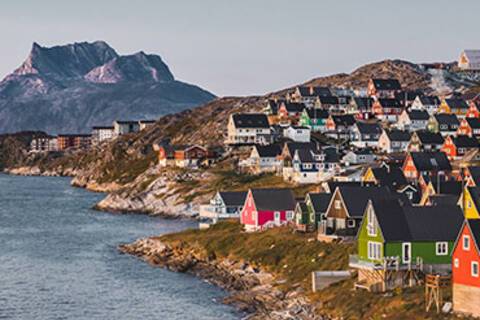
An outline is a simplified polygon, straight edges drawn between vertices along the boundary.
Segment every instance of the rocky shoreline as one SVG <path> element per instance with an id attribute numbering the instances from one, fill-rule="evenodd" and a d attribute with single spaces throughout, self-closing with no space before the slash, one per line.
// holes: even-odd
<path id="1" fill-rule="evenodd" d="M 247 315 L 247 319 L 262 319 L 281 320 L 292 319 L 305 320 L 309 319 L 318 320 L 326 320 L 331 318 L 315 313 L 322 305 L 314 304 L 306 297 L 306 291 L 298 285 L 286 292 L 279 287 L 284 281 L 267 272 L 254 267 L 247 262 L 222 259 L 210 256 L 200 250 L 193 249 L 184 244 L 167 244 L 156 238 L 139 239 L 133 243 L 119 246 L 121 252 L 138 257 L 153 266 L 165 268 L 174 272 L 188 273 L 205 280 L 228 291 L 229 295 L 222 302 L 231 305 Z"/>

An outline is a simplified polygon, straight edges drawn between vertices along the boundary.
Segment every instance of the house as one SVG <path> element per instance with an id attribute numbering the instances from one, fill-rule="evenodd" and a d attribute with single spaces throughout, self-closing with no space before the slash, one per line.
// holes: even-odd
<path id="1" fill-rule="evenodd" d="M 300 116 L 299 125 L 304 126 L 310 128 L 314 132 L 321 132 L 325 131 L 326 122 L 329 116 L 329 112 L 325 110 L 321 110 L 317 108 L 313 108 L 309 109 L 305 108 Z"/>
<path id="2" fill-rule="evenodd" d="M 466 118 L 480 118 L 480 102 L 471 100 L 470 102 L 469 100 L 469 108 L 466 115 Z"/>
<path id="3" fill-rule="evenodd" d="M 310 135 L 311 131 L 309 127 L 299 126 L 290 126 L 285 129 L 283 129 L 283 133 L 284 137 L 296 142 L 310 142 Z"/>
<path id="4" fill-rule="evenodd" d="M 396 129 L 390 130 L 383 130 L 383 131 L 378 140 L 378 148 L 382 151 L 386 153 L 402 152 L 406 150 L 410 142 L 411 136 L 410 132 Z"/>
<path id="5" fill-rule="evenodd" d="M 89 148 L 91 146 L 92 140 L 92 136 L 89 134 L 61 134 L 57 136 L 57 146 L 59 151 L 63 151 L 69 149 Z"/>
<path id="6" fill-rule="evenodd" d="M 443 136 L 454 135 L 458 129 L 460 122 L 455 114 L 437 114 L 430 117 L 427 127 L 428 130 L 434 132 L 439 132 Z"/>
<path id="7" fill-rule="evenodd" d="M 267 117 L 265 114 L 253 113 L 245 113 L 241 114 L 231 114 L 229 118 L 226 143 L 228 145 L 238 145 L 261 144 L 268 144 L 272 143 L 272 134 L 269 122 Z"/>
<path id="8" fill-rule="evenodd" d="M 210 201 L 209 205 L 201 205 L 200 208 L 199 215 L 201 219 L 206 219 L 210 220 L 212 224 L 215 224 L 218 220 L 235 218 L 236 219 L 240 218 L 240 213 L 245 203 L 247 192 L 243 191 L 238 192 L 217 192 L 214 196 Z"/>
<path id="9" fill-rule="evenodd" d="M 294 219 L 294 212 L 296 205 L 296 201 L 292 190 L 288 189 L 249 189 L 246 198 L 245 202 L 240 215 L 240 220 L 242 224 L 247 232 L 260 231 L 270 227 L 285 225 L 286 224 Z"/>
<path id="10" fill-rule="evenodd" d="M 421 90 L 408 90 L 406 91 L 401 91 L 396 93 L 395 96 L 396 99 L 400 100 L 401 104 L 407 107 L 410 107 L 413 103 L 417 97 L 420 97 L 424 95 L 423 91 Z"/>
<path id="11" fill-rule="evenodd" d="M 330 115 L 326 122 L 327 135 L 335 139 L 347 139 L 350 137 L 351 129 L 355 123 L 355 119 L 353 115 Z"/>
<path id="12" fill-rule="evenodd" d="M 469 106 L 466 102 L 466 101 L 460 98 L 450 98 L 448 99 L 442 99 L 441 103 L 438 110 L 440 112 L 438 113 L 454 114 L 459 118 L 464 118 L 469 110 Z"/>
<path id="13" fill-rule="evenodd" d="M 463 176 L 467 186 L 480 186 L 480 167 L 478 166 L 469 166 L 464 169 Z"/>
<path id="14" fill-rule="evenodd" d="M 315 231 L 318 225 L 322 219 L 327 209 L 331 199 L 332 195 L 331 193 L 311 193 L 311 192 L 306 195 L 304 202 L 299 202 L 300 206 L 298 214 L 296 210 L 295 220 L 296 230 L 304 232 Z"/>
<path id="15" fill-rule="evenodd" d="M 33 138 L 30 144 L 30 147 L 29 152 L 33 153 L 42 152 L 51 152 L 58 151 L 58 141 L 56 136 L 52 136 L 44 134 L 45 135 L 38 135 L 34 137 Z"/>
<path id="16" fill-rule="evenodd" d="M 340 186 L 335 189 L 325 215 L 325 219 L 322 220 L 319 230 L 319 237 L 331 236 L 336 237 L 354 237 L 356 234 L 360 225 L 366 205 L 370 199 L 377 199 L 391 198 L 393 195 L 387 187 L 383 187 L 371 186 L 367 187 L 363 186 Z"/>
<path id="17" fill-rule="evenodd" d="M 197 168 L 202 165 L 209 165 L 218 157 L 217 153 L 205 147 L 197 145 L 172 145 L 166 144 L 157 146 L 156 150 L 158 154 L 159 164 L 160 167 L 174 166 L 184 168 Z"/>
<path id="18" fill-rule="evenodd" d="M 372 111 L 375 116 L 379 119 L 383 121 L 387 121 L 393 123 L 397 122 L 399 117 L 402 112 L 404 108 L 399 100 L 394 98 L 378 98 L 374 103 L 372 107 Z"/>
<path id="19" fill-rule="evenodd" d="M 480 187 L 476 187 L 466 186 L 463 190 L 461 205 L 464 211 L 465 219 L 480 219 Z"/>
<path id="20" fill-rule="evenodd" d="M 408 184 L 407 180 L 404 175 L 402 170 L 397 167 L 392 167 L 383 166 L 379 167 L 369 167 L 365 173 L 362 179 L 363 182 L 380 186 L 388 187 L 391 191 L 395 191 L 404 186 Z"/>
<path id="21" fill-rule="evenodd" d="M 400 129 L 407 130 L 411 132 L 419 130 L 423 130 L 427 128 L 428 122 L 430 117 L 426 110 L 416 110 L 414 109 L 409 111 L 404 110 L 399 117 L 397 125 Z"/>
<path id="22" fill-rule="evenodd" d="M 411 106 L 411 110 L 423 110 L 427 112 L 430 116 L 436 114 L 438 110 L 439 106 L 441 102 L 439 98 L 436 96 L 417 96 L 413 102 Z"/>
<path id="23" fill-rule="evenodd" d="M 419 205 L 427 205 L 432 203 L 431 198 L 438 195 L 449 195 L 454 197 L 458 201 L 462 192 L 463 186 L 461 181 L 451 180 L 446 180 L 443 178 L 440 177 L 429 180 L 427 187 L 423 191 L 421 200 Z"/>
<path id="24" fill-rule="evenodd" d="M 266 102 L 266 105 L 264 109 L 264 113 L 270 116 L 274 116 L 278 115 L 278 111 L 279 107 L 282 102 L 285 102 L 285 100 L 268 99 Z"/>
<path id="25" fill-rule="evenodd" d="M 345 113 L 345 108 L 341 108 L 345 105 L 344 104 L 340 104 L 339 98 L 335 96 L 318 96 L 315 103 L 315 108 L 321 109 L 322 110 L 326 110 L 330 113 L 335 113 L 339 114 L 341 113 Z"/>
<path id="26" fill-rule="evenodd" d="M 121 121 L 117 120 L 113 122 L 114 131 L 114 135 L 116 136 L 120 136 L 120 135 L 132 133 L 137 132 L 140 130 L 140 126 L 138 121 Z"/>
<path id="27" fill-rule="evenodd" d="M 368 96 L 372 97 L 383 98 L 395 98 L 395 94 L 396 94 L 402 90 L 400 82 L 396 79 L 370 79 L 368 85 L 367 92 Z"/>
<path id="28" fill-rule="evenodd" d="M 101 142 L 110 140 L 116 137 L 115 130 L 113 126 L 94 126 L 92 129 L 92 143 L 96 144 L 101 143 Z"/>
<path id="29" fill-rule="evenodd" d="M 461 120 L 459 127 L 457 131 L 457 135 L 466 135 L 471 137 L 473 136 L 479 138 L 480 136 L 480 118 L 465 118 Z"/>
<path id="30" fill-rule="evenodd" d="M 466 71 L 476 71 L 480 70 L 480 50 L 463 50 L 460 55 L 458 62 L 458 65 L 459 69 Z"/>
<path id="31" fill-rule="evenodd" d="M 444 143 L 444 139 L 441 134 L 437 132 L 437 133 L 429 131 L 421 131 L 423 130 L 412 133 L 410 141 L 408 147 L 408 151 L 440 151 Z"/>
<path id="32" fill-rule="evenodd" d="M 378 141 L 380 136 L 382 132 L 382 129 L 378 123 L 356 122 L 351 130 L 351 144 L 357 148 L 374 147 L 378 146 Z"/>
<path id="33" fill-rule="evenodd" d="M 339 157 L 335 148 L 327 148 L 322 150 L 304 149 L 297 149 L 292 160 L 292 168 L 284 168 L 284 179 L 288 181 L 290 180 L 298 184 L 307 184 L 318 183 L 326 179 L 323 174 L 335 174 L 339 169 Z"/>
<path id="34" fill-rule="evenodd" d="M 446 137 L 444 144 L 441 150 L 446 153 L 450 159 L 458 159 L 462 157 L 467 153 L 472 150 L 478 149 L 480 146 L 479 141 L 474 137 L 470 137 L 466 135 L 461 135 L 454 137 L 451 136 Z"/>
<path id="35" fill-rule="evenodd" d="M 308 108 L 313 108 L 316 100 L 318 96 L 331 96 L 332 94 L 328 87 L 322 87 L 316 86 L 318 87 L 306 86 L 297 86 L 291 96 L 291 102 L 299 102 L 304 104 Z"/>
<path id="36" fill-rule="evenodd" d="M 250 156 L 242 166 L 246 167 L 252 171 L 257 174 L 267 172 L 276 172 L 281 169 L 282 162 L 280 158 L 282 151 L 282 147 L 278 144 L 274 144 L 270 145 L 255 145 L 252 149 Z"/>
<path id="37" fill-rule="evenodd" d="M 278 115 L 280 119 L 285 120 L 289 120 L 298 121 L 303 111 L 306 107 L 304 103 L 296 102 L 282 102 L 279 107 L 278 111 Z"/>
<path id="38" fill-rule="evenodd" d="M 357 237 L 358 255 L 350 257 L 350 267 L 358 270 L 358 280 L 354 287 L 364 288 L 370 291 L 381 292 L 411 285 L 415 282 L 415 277 L 408 275 L 414 272 L 448 272 L 451 268 L 450 255 L 453 251 L 455 240 L 463 222 L 463 215 L 461 209 L 457 206 L 403 206 L 396 200 L 387 199 L 382 201 L 369 201 L 364 211 L 364 216 Z"/>
<path id="39" fill-rule="evenodd" d="M 434 177 L 432 176 L 442 175 L 447 176 L 451 173 L 452 169 L 451 165 L 446 153 L 442 152 L 425 152 L 409 152 L 406 157 L 403 165 L 402 169 L 406 178 L 410 180 L 417 181 L 421 176 Z"/>
<path id="40" fill-rule="evenodd" d="M 479 269 L 480 257 L 480 219 L 466 219 L 463 224 L 454 245 L 454 249 L 452 255 L 452 299 L 454 312 L 466 314 L 475 317 L 480 317 L 480 273 Z"/>
<path id="41" fill-rule="evenodd" d="M 368 120 L 372 118 L 373 116 L 372 112 L 372 108 L 374 101 L 374 99 L 369 97 L 354 97 L 351 101 L 350 103 L 351 105 L 349 109 L 353 111 L 348 113 L 355 113 L 357 119 L 362 120 Z"/>
<path id="42" fill-rule="evenodd" d="M 371 148 L 360 148 L 362 149 L 348 151 L 342 159 L 341 162 L 345 164 L 347 166 L 360 164 L 373 163 L 376 159 L 377 158 L 375 154 Z"/>
<path id="43" fill-rule="evenodd" d="M 138 121 L 139 126 L 139 130 L 141 131 L 151 127 L 156 123 L 156 120 L 142 120 Z"/>

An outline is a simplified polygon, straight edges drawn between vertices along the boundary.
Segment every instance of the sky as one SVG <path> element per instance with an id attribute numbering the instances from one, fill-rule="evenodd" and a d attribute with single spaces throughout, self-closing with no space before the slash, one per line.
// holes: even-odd
<path id="1" fill-rule="evenodd" d="M 198 85 L 220 96 L 263 94 L 303 82 L 315 77 L 342 72 L 350 72 L 364 64 L 390 58 L 397 58 L 417 62 L 448 61 L 456 60 L 461 50 L 468 48 L 480 48 L 477 25 L 480 0 L 445 1 L 441 0 L 363 0 L 243 0 L 239 1 L 225 0 L 138 0 L 134 1 L 118 0 L 16 0 L 1 2 L 0 10 L 0 79 L 5 76 L 21 64 L 28 54 L 34 41 L 43 46 L 51 46 L 84 41 L 105 40 L 120 54 L 129 54 L 141 51 L 161 55 L 177 79 Z"/>

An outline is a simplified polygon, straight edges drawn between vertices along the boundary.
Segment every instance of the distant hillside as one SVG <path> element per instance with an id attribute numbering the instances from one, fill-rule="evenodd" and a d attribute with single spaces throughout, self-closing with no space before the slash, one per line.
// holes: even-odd
<path id="1" fill-rule="evenodd" d="M 175 80 L 173 74 L 158 55 L 146 55 L 143 51 L 133 55 L 120 56 L 107 44 L 101 41 L 92 43 L 77 43 L 69 45 L 46 48 L 34 43 L 31 51 L 24 63 L 10 75 L 0 82 L 0 133 L 27 130 L 42 130 L 50 133 L 81 132 L 89 132 L 92 126 L 111 124 L 114 119 L 156 119 L 165 114 L 174 113 L 211 101 L 215 96 L 199 87 Z"/>

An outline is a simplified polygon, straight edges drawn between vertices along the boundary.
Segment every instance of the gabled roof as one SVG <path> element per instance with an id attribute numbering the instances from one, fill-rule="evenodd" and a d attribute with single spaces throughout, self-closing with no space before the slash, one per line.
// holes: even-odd
<path id="1" fill-rule="evenodd" d="M 442 135 L 439 133 L 435 133 L 430 131 L 424 130 L 419 130 L 421 131 L 416 131 L 416 133 L 419 139 L 422 144 L 432 144 L 441 145 L 444 143 L 444 139 Z"/>
<path id="2" fill-rule="evenodd" d="M 411 137 L 411 133 L 409 131 L 405 131 L 396 129 L 391 129 L 393 130 L 386 130 L 386 133 L 390 141 L 397 141 L 406 142 L 410 141 Z"/>
<path id="3" fill-rule="evenodd" d="M 427 120 L 431 117 L 430 116 L 427 111 L 423 110 L 411 110 L 407 112 L 408 117 L 412 120 L 418 120 L 429 121 Z"/>
<path id="4" fill-rule="evenodd" d="M 393 196 L 388 187 L 384 187 L 370 186 L 369 187 L 341 186 L 335 190 L 340 193 L 350 217 L 355 217 L 359 218 L 363 216 L 364 211 L 368 201 L 371 200 L 376 201 L 376 200 L 392 198 Z"/>
<path id="5" fill-rule="evenodd" d="M 388 187 L 395 192 L 399 187 L 404 186 L 408 184 L 403 172 L 400 168 L 396 167 L 391 168 L 383 167 L 376 168 L 372 168 L 372 172 L 379 185 Z"/>
<path id="6" fill-rule="evenodd" d="M 441 103 L 440 99 L 436 96 L 423 96 L 419 97 L 420 101 L 422 104 L 423 105 L 432 105 L 437 106 Z"/>
<path id="7" fill-rule="evenodd" d="M 469 166 L 468 169 L 472 178 L 476 185 L 480 185 L 480 166 Z"/>
<path id="8" fill-rule="evenodd" d="M 370 123 L 358 122 L 355 124 L 361 134 L 379 134 L 383 131 L 378 123 Z"/>
<path id="9" fill-rule="evenodd" d="M 317 145 L 313 142 L 286 142 L 285 144 L 287 149 L 288 149 L 289 154 L 293 157 L 293 154 L 294 156 L 296 150 L 303 149 L 311 150 L 315 150 L 317 149 Z"/>
<path id="10" fill-rule="evenodd" d="M 401 90 L 401 86 L 400 82 L 396 79 L 380 79 L 376 78 L 378 79 L 372 79 L 373 84 L 376 90 Z"/>
<path id="11" fill-rule="evenodd" d="M 291 189 L 251 189 L 251 191 L 255 204 L 257 211 L 280 211 L 289 210 L 293 211 L 295 209 L 296 201 L 293 193 Z"/>
<path id="12" fill-rule="evenodd" d="M 444 152 L 410 152 L 410 154 L 417 170 L 422 171 L 434 171 L 432 170 L 439 171 L 448 171 L 453 170 L 447 156 Z"/>
<path id="13" fill-rule="evenodd" d="M 355 104 L 359 110 L 366 110 L 371 108 L 374 102 L 373 98 L 361 97 L 356 97 L 353 99 Z"/>
<path id="14" fill-rule="evenodd" d="M 463 189 L 463 184 L 461 181 L 451 180 L 445 181 L 447 180 L 434 178 L 431 181 L 433 187 L 436 193 L 441 194 L 445 194 L 454 195 L 457 197 L 457 201 Z"/>
<path id="15" fill-rule="evenodd" d="M 332 92 L 331 92 L 330 88 L 326 87 L 317 86 L 313 87 L 311 89 L 314 95 L 319 96 L 332 96 Z"/>
<path id="16" fill-rule="evenodd" d="M 431 195 L 429 198 L 431 205 L 436 206 L 451 205 L 449 206 L 457 205 L 459 198 L 458 196 L 450 194 L 434 194 L 436 195 Z"/>
<path id="17" fill-rule="evenodd" d="M 453 241 L 456 239 L 463 222 L 463 214 L 461 209 L 457 206 L 401 206 L 398 201 L 387 200 L 385 201 L 372 202 L 376 217 L 385 241 L 390 242 L 406 241 L 410 242 L 423 241 L 427 242 L 434 241 Z"/>
<path id="18" fill-rule="evenodd" d="M 308 196 L 309 196 L 312 203 L 313 208 L 316 213 L 325 213 L 328 208 L 332 195 L 331 193 L 309 193 Z"/>
<path id="19" fill-rule="evenodd" d="M 378 101 L 383 108 L 402 108 L 402 105 L 400 100 L 393 98 L 382 98 L 378 99 Z"/>
<path id="20" fill-rule="evenodd" d="M 298 158 L 298 160 L 302 163 L 311 163 L 315 162 L 314 155 L 311 149 L 297 149 L 295 152 L 294 158 Z"/>
<path id="21" fill-rule="evenodd" d="M 329 114 L 327 110 L 315 108 L 311 108 L 313 109 L 303 109 L 305 110 L 303 111 L 307 113 L 309 118 L 312 119 L 327 119 L 329 116 Z"/>
<path id="22" fill-rule="evenodd" d="M 469 107 L 465 100 L 463 99 L 455 98 L 451 98 L 449 99 L 445 99 L 445 101 L 450 108 L 459 109 L 468 109 Z"/>
<path id="23" fill-rule="evenodd" d="M 284 102 L 280 105 L 285 106 L 285 107 L 288 112 L 301 112 L 305 109 L 305 105 L 303 103 L 293 102 Z"/>
<path id="24" fill-rule="evenodd" d="M 233 114 L 232 117 L 236 128 L 270 128 L 269 121 L 268 123 L 268 118 L 265 114 L 259 113 L 245 113 L 241 114 Z"/>
<path id="25" fill-rule="evenodd" d="M 273 158 L 278 156 L 282 153 L 282 149 L 280 145 L 276 144 L 273 144 L 269 145 L 255 145 L 254 147 L 261 158 Z"/>
<path id="26" fill-rule="evenodd" d="M 480 210 L 480 187 L 469 187 L 467 188 L 476 207 L 477 208 Z"/>
<path id="27" fill-rule="evenodd" d="M 456 115 L 454 114 L 449 114 L 441 113 L 443 114 L 438 114 L 434 115 L 435 118 L 439 125 L 440 124 L 446 124 L 450 126 L 453 125 L 459 125 L 459 121 Z"/>
<path id="28" fill-rule="evenodd" d="M 318 101 L 322 104 L 336 105 L 339 104 L 339 100 L 338 97 L 334 96 L 319 96 L 318 99 Z"/>
<path id="29" fill-rule="evenodd" d="M 471 127 L 473 129 L 480 129 L 480 119 L 478 118 L 468 118 L 464 119 L 466 120 L 470 128 Z"/>
<path id="30" fill-rule="evenodd" d="M 355 124 L 355 119 L 353 115 L 332 115 L 332 118 L 334 122 L 336 125 L 351 126 L 354 124 Z"/>
<path id="31" fill-rule="evenodd" d="M 454 144 L 457 148 L 476 148 L 480 147 L 480 145 L 478 141 L 475 137 L 470 137 L 466 135 L 459 135 L 457 136 L 452 138 L 452 140 Z"/>
<path id="32" fill-rule="evenodd" d="M 468 225 L 472 234 L 473 239 L 474 239 L 477 250 L 479 250 L 480 246 L 480 219 L 467 219 L 466 222 Z"/>
<path id="33" fill-rule="evenodd" d="M 247 194 L 247 192 L 245 191 L 242 191 L 238 192 L 219 192 L 219 194 L 226 206 L 235 206 L 239 207 L 244 205 Z"/>

